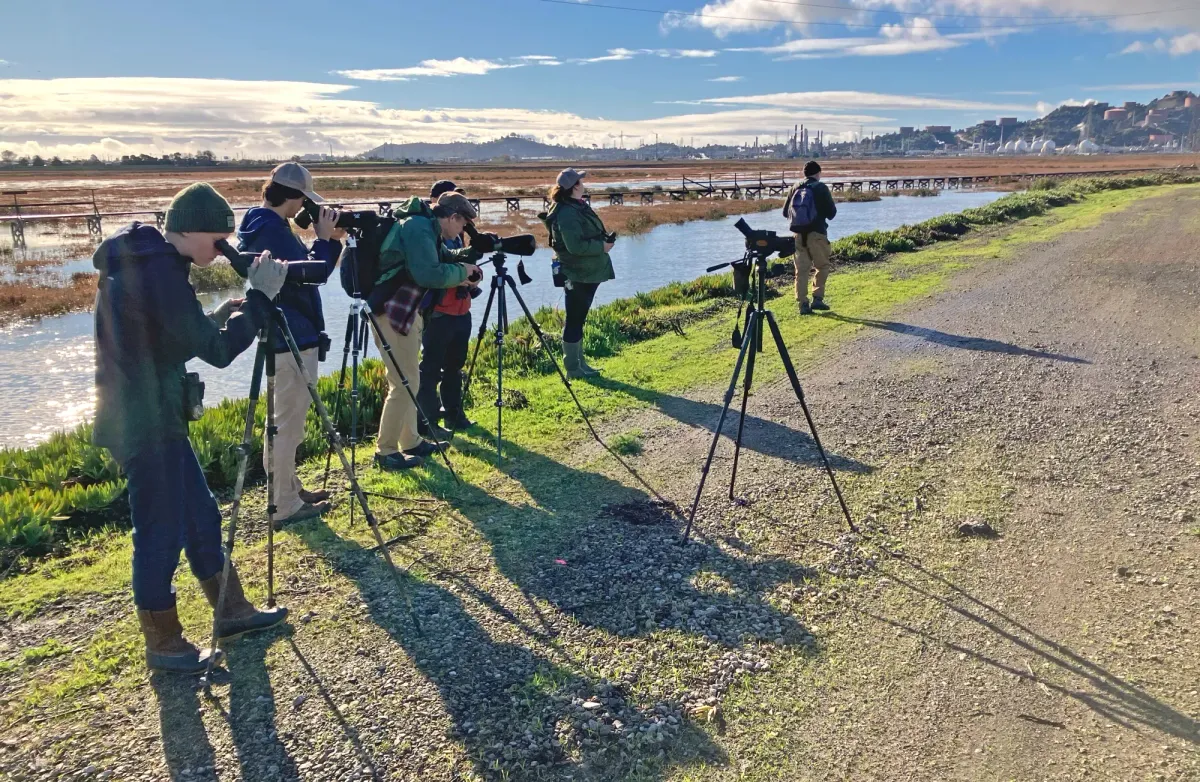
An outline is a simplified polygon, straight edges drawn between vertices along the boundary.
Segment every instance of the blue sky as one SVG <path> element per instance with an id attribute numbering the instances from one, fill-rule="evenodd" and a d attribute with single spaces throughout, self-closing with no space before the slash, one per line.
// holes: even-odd
<path id="1" fill-rule="evenodd" d="M 1200 5 L 1184 10 L 1173 0 L 1149 0 L 1135 6 L 1119 0 L 853 0 L 619 0 L 588 2 L 525 0 L 364 3 L 114 2 L 37 2 L 6 8 L 0 52 L 0 147 L 26 154 L 100 155 L 209 148 L 221 154 L 274 155 L 326 151 L 357 153 L 384 141 L 486 140 L 511 131 L 557 142 L 608 145 L 661 139 L 730 142 L 772 139 L 798 122 L 840 138 L 908 125 L 948 124 L 960 127 L 997 115 L 1036 116 L 1063 102 L 1145 100 L 1176 88 L 1200 88 Z"/>

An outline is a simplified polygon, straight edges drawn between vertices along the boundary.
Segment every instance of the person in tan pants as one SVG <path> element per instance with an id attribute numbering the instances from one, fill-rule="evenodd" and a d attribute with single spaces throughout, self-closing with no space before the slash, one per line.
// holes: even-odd
<path id="1" fill-rule="evenodd" d="M 413 400 L 404 389 L 402 380 L 391 360 L 385 360 L 389 391 L 384 404 L 377 440 L 377 454 L 380 459 L 399 453 L 412 452 L 425 456 L 421 447 L 423 440 L 418 431 L 418 415 Z M 422 315 L 418 312 L 406 336 L 395 329 L 388 318 L 377 318 L 378 332 L 373 332 L 375 343 L 381 355 L 386 355 L 380 336 L 388 343 L 404 377 L 408 380 L 414 397 L 419 390 L 419 353 L 424 328 Z"/>
<path id="2" fill-rule="evenodd" d="M 836 217 L 837 209 L 829 188 L 821 182 L 821 168 L 816 161 L 809 161 L 804 168 L 805 181 L 794 186 L 786 198 L 782 213 L 789 221 L 791 230 L 795 234 L 796 248 L 793 257 L 795 268 L 795 295 L 801 314 L 810 314 L 815 310 L 830 310 L 824 300 L 825 284 L 831 268 L 831 246 L 827 235 L 828 221 Z M 810 275 L 813 287 L 811 304 L 808 296 Z"/>
<path id="3" fill-rule="evenodd" d="M 247 211 L 238 230 L 239 251 L 257 253 L 268 250 L 273 257 L 289 260 L 288 277 L 275 302 L 285 318 L 302 357 L 306 372 L 314 379 L 318 376 L 318 361 L 321 343 L 328 345 L 319 288 L 333 272 L 340 256 L 342 231 L 336 228 L 338 212 L 322 207 L 313 227 L 318 239 L 308 248 L 293 231 L 289 221 L 299 213 L 306 199 L 318 204 L 322 200 L 313 190 L 312 174 L 295 162 L 278 165 L 263 187 L 263 203 Z M 330 508 L 328 491 L 306 491 L 297 476 L 296 461 L 297 448 L 304 441 L 306 414 L 312 400 L 304 379 L 278 327 L 270 328 L 270 350 L 275 354 L 276 374 L 274 401 L 277 432 L 273 445 L 272 486 L 277 527 L 321 515 Z M 264 469 L 268 459 L 264 442 Z"/>

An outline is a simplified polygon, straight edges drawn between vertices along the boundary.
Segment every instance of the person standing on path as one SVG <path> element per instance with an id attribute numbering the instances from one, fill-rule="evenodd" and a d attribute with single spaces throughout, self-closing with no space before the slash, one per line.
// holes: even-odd
<path id="1" fill-rule="evenodd" d="M 568 168 L 561 172 L 549 194 L 552 205 L 543 220 L 546 226 L 565 289 L 565 321 L 562 336 L 567 375 L 572 378 L 596 376 L 599 372 L 587 364 L 583 351 L 583 329 L 595 295 L 600 284 L 616 277 L 609 253 L 614 246 L 615 234 L 607 232 L 600 218 L 584 198 L 586 190 L 583 179 L 587 172 Z"/>
<path id="2" fill-rule="evenodd" d="M 177 193 L 165 214 L 165 235 L 152 226 L 135 222 L 102 241 L 92 258 L 99 275 L 95 307 L 96 407 L 92 442 L 109 450 L 126 475 L 133 530 L 132 592 L 145 645 L 145 663 L 152 670 L 194 674 L 204 672 L 210 654 L 220 657 L 220 651 L 199 649 L 186 640 L 178 617 L 173 579 L 182 550 L 214 611 L 218 604 L 224 560 L 221 538 L 222 516 L 189 440 L 188 422 L 202 413 L 202 391 L 195 376 L 187 374 L 186 363 L 195 358 L 222 369 L 249 347 L 271 316 L 274 300 L 288 275 L 286 265 L 264 253 L 247 270 L 251 289 L 243 299 L 230 299 L 206 316 L 188 279 L 191 266 L 208 267 L 219 253 L 214 242 L 227 239 L 234 229 L 234 213 L 225 199 L 207 183 L 197 183 Z M 284 607 L 259 612 L 245 597 L 236 568 L 230 567 L 223 610 L 217 625 L 219 641 L 271 626 L 287 618 Z"/>
<path id="3" fill-rule="evenodd" d="M 336 228 L 337 211 L 322 207 L 313 227 L 317 237 L 310 250 L 293 231 L 289 221 L 299 213 L 306 198 L 318 204 L 324 200 L 313 191 L 313 175 L 298 163 L 290 162 L 276 167 L 263 187 L 263 205 L 247 210 L 237 231 L 239 251 L 257 253 L 268 250 L 272 256 L 289 261 L 288 278 L 277 300 L 299 349 L 305 372 L 302 374 L 277 325 L 271 329 L 270 348 L 277 356 L 274 406 L 277 431 L 274 448 L 273 493 L 277 507 L 276 526 L 282 526 L 321 515 L 330 509 L 328 492 L 305 490 L 297 476 L 296 451 L 305 438 L 306 415 L 312 402 L 306 381 L 319 378 L 319 360 L 328 348 L 319 285 L 325 283 L 337 264 L 345 231 Z M 268 458 L 264 441 L 264 469 Z"/>
<path id="4" fill-rule="evenodd" d="M 828 221 L 836 217 L 837 209 L 829 188 L 821 182 L 821 168 L 816 161 L 809 161 L 804 168 L 805 181 L 794 186 L 788 195 L 783 208 L 783 216 L 788 218 L 790 227 L 796 238 L 796 248 L 793 256 L 795 267 L 795 295 L 801 314 L 810 314 L 815 310 L 830 310 L 824 299 L 826 281 L 830 271 L 831 250 L 828 238 Z M 808 294 L 810 274 L 812 278 L 812 300 L 810 305 Z"/>

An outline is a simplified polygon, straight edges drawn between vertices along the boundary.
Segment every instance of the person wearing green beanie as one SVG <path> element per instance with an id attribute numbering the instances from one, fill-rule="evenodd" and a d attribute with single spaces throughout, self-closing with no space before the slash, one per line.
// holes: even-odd
<path id="1" fill-rule="evenodd" d="M 187 277 L 192 265 L 207 266 L 217 257 L 216 241 L 227 238 L 235 227 L 232 208 L 209 184 L 195 184 L 179 192 L 167 210 L 165 235 L 152 226 L 134 222 L 104 240 L 92 256 L 99 280 L 95 311 L 96 410 L 92 441 L 110 450 L 126 477 L 133 530 L 132 590 L 149 669 L 181 673 L 202 673 L 212 651 L 199 649 L 183 637 L 172 583 L 182 550 L 215 611 L 224 561 L 221 539 L 221 514 L 188 438 L 188 421 L 194 419 L 196 402 L 185 393 L 187 364 L 194 357 L 223 368 L 252 343 L 275 309 L 272 302 L 287 275 L 286 264 L 264 255 L 255 261 L 249 275 L 251 288 L 244 299 L 228 301 L 206 315 Z M 236 571 L 230 568 L 222 612 L 217 623 L 220 640 L 283 622 L 287 610 L 258 611 L 246 598 Z"/>

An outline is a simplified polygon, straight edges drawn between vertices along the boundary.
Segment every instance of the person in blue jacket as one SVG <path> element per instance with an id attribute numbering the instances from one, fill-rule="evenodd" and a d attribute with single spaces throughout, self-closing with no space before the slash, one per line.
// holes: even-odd
<path id="1" fill-rule="evenodd" d="M 319 286 L 334 272 L 341 250 L 341 240 L 345 232 L 336 228 L 337 211 L 322 207 L 314 226 L 317 239 L 309 249 L 294 232 L 289 221 L 300 212 L 305 198 L 319 204 L 324 200 L 314 192 L 312 174 L 298 163 L 290 162 L 276 167 L 263 188 L 263 204 L 246 212 L 237 231 L 239 251 L 253 253 L 268 251 L 273 257 L 288 261 L 288 276 L 276 302 L 283 313 L 300 352 L 305 372 L 314 382 L 319 375 L 318 360 L 328 348 Z M 296 474 L 296 450 L 305 438 L 305 420 L 311 401 L 306 381 L 290 352 L 279 327 L 272 327 L 270 347 L 276 353 L 275 416 L 277 431 L 274 448 L 273 483 L 277 526 L 319 516 L 329 509 L 328 492 L 305 490 Z"/>

